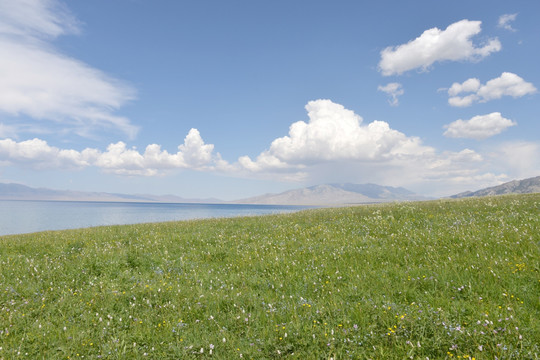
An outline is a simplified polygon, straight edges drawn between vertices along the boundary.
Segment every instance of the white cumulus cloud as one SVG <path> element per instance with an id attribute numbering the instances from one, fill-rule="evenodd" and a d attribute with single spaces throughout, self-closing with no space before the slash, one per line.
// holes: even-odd
<path id="1" fill-rule="evenodd" d="M 448 91 L 449 95 L 454 96 L 462 92 L 477 92 L 481 85 L 480 80 L 479 80 L 475 78 L 470 78 L 464 82 L 460 84 L 461 83 L 454 83 Z"/>
<path id="2" fill-rule="evenodd" d="M 61 35 L 72 34 L 78 31 L 76 19 L 57 0 L 0 0 L 0 80 L 0 111 L 16 117 L 21 115 L 28 116 L 36 120 L 53 122 L 72 132 L 84 136 L 96 129 L 116 130 L 133 139 L 138 130 L 127 118 L 115 114 L 114 111 L 135 97 L 133 89 L 108 75 L 78 60 L 65 55 L 55 49 L 49 41 Z"/>
<path id="3" fill-rule="evenodd" d="M 384 92 L 390 96 L 389 103 L 392 106 L 397 106 L 399 103 L 398 97 L 404 94 L 403 86 L 399 83 L 392 82 L 384 86 L 378 86 L 378 90 Z"/>
<path id="4" fill-rule="evenodd" d="M 499 99 L 505 96 L 509 96 L 516 98 L 535 93 L 538 91 L 533 84 L 526 81 L 514 73 L 504 72 L 499 77 L 489 80 L 486 84 L 482 85 L 479 79 L 471 78 L 461 83 L 453 83 L 448 91 L 449 97 L 449 105 L 461 107 L 469 106 L 475 102 L 486 102 L 492 100 Z M 461 94 L 468 94 L 464 95 L 458 96 Z"/>
<path id="5" fill-rule="evenodd" d="M 266 150 L 254 159 L 244 155 L 232 164 L 223 160 L 212 144 L 206 144 L 197 129 L 191 129 L 174 152 L 169 152 L 157 144 L 150 144 L 142 151 L 123 142 L 112 143 L 104 150 L 93 148 L 79 150 L 57 148 L 38 138 L 18 142 L 11 139 L 0 140 L 0 166 L 20 167 L 41 170 L 78 170 L 92 167 L 109 174 L 133 176 L 154 176 L 165 175 L 176 169 L 185 169 L 210 172 L 238 177 L 271 179 L 281 181 L 320 183 L 352 181 L 359 183 L 373 182 L 387 185 L 407 187 L 414 191 L 436 195 L 449 195 L 475 187 L 475 184 L 492 182 L 503 179 L 505 175 L 492 170 L 502 162 L 470 149 L 438 152 L 435 148 L 423 144 L 419 138 L 405 134 L 393 129 L 385 121 L 375 121 L 365 124 L 360 116 L 341 105 L 328 100 L 314 100 L 306 105 L 309 121 L 297 121 L 291 125 L 288 135 L 274 139 Z M 509 158 L 514 154 L 531 154 L 538 151 L 537 147 L 521 146 L 518 151 L 508 150 L 504 155 Z M 496 121 L 493 126 L 501 126 Z"/>
<path id="6" fill-rule="evenodd" d="M 70 149 L 60 149 L 50 145 L 42 139 L 35 139 L 18 142 L 11 139 L 0 140 L 0 165 L 15 165 L 29 167 L 35 169 L 68 169 L 83 168 L 92 166 L 100 169 L 105 172 L 121 175 L 129 175 L 152 176 L 161 174 L 165 171 L 176 169 L 186 169 L 207 170 L 226 165 L 218 154 L 213 153 L 214 146 L 203 141 L 198 130 L 192 128 L 175 154 L 161 149 L 160 145 L 154 144 L 148 145 L 142 154 L 135 148 L 128 148 L 124 142 L 111 143 L 104 152 L 93 148 L 87 148 L 81 151 Z"/>
<path id="7" fill-rule="evenodd" d="M 84 167 L 89 165 L 87 158 L 88 152 L 80 152 L 73 150 L 61 149 L 48 145 L 46 141 L 35 138 L 34 139 L 18 142 L 8 139 L 0 140 L 0 163 L 5 164 L 14 164 L 31 167 L 37 169 L 55 169 L 78 168 Z"/>
<path id="8" fill-rule="evenodd" d="M 218 163 L 222 161 L 219 154 L 213 155 L 214 145 L 204 143 L 197 129 L 191 129 L 185 138 L 184 143 L 178 146 L 178 151 L 172 154 L 162 149 L 160 145 L 154 144 L 148 145 L 142 154 L 134 148 L 130 149 L 122 142 L 110 144 L 105 152 L 96 154 L 93 164 L 107 172 L 123 175 L 136 175 L 151 176 L 160 174 L 167 170 L 178 169 L 193 169 L 200 170 L 211 169 L 215 166 L 214 162 Z"/>
<path id="9" fill-rule="evenodd" d="M 381 121 L 374 121 L 366 125 L 360 116 L 340 105 L 328 100 L 314 100 L 306 105 L 309 122 L 300 121 L 292 124 L 288 135 L 274 140 L 267 149 L 254 159 L 244 156 L 234 166 L 236 174 L 246 172 L 258 176 L 282 180 L 286 179 L 316 183 L 351 181 L 360 183 L 371 182 L 396 186 L 404 186 L 423 193 L 428 192 L 439 195 L 450 195 L 464 190 L 467 186 L 480 182 L 494 181 L 502 176 L 489 170 L 491 165 L 484 162 L 484 156 L 471 149 L 464 149 L 458 152 L 450 151 L 438 152 L 435 148 L 423 144 L 419 138 L 406 135 L 389 127 L 388 123 Z"/>
<path id="10" fill-rule="evenodd" d="M 269 149 L 260 154 L 255 161 L 246 156 L 239 159 L 240 164 L 251 171 L 259 171 L 273 169 L 296 168 L 300 169 L 317 163 L 346 160 L 376 162 L 402 157 L 408 157 L 433 152 L 433 148 L 422 145 L 420 139 L 415 137 L 409 137 L 399 131 L 391 129 L 388 123 L 381 121 L 374 121 L 366 125 L 362 125 L 362 118 L 358 115 L 340 105 L 329 100 L 317 100 L 309 102 L 306 106 L 310 122 L 299 121 L 292 124 L 288 135 L 274 140 L 271 144 Z"/>
<path id="11" fill-rule="evenodd" d="M 449 25 L 444 31 L 437 28 L 432 28 L 425 31 L 417 38 L 401 45 L 385 48 L 381 53 L 381 59 L 379 63 L 379 69 L 384 76 L 397 74 L 398 75 L 410 70 L 419 68 L 423 70 L 427 70 L 432 65 L 436 62 L 447 61 L 458 61 L 462 60 L 477 61 L 493 53 L 501 50 L 501 44 L 497 38 L 490 39 L 484 46 L 475 46 L 472 41 L 471 38 L 481 32 L 481 21 L 470 21 L 465 19 Z"/>
<path id="12" fill-rule="evenodd" d="M 449 124 L 444 126 L 447 129 L 444 133 L 445 136 L 455 138 L 467 138 L 481 140 L 498 134 L 505 130 L 506 128 L 517 125 L 514 121 L 505 118 L 498 112 L 494 112 L 489 114 L 475 116 L 468 120 L 457 120 Z"/>

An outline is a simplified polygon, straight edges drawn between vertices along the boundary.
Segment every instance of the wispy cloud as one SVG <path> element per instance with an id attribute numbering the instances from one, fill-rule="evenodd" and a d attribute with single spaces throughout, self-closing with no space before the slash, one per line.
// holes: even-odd
<path id="1" fill-rule="evenodd" d="M 495 112 L 488 114 L 475 116 L 468 120 L 457 120 L 443 127 L 447 129 L 444 133 L 445 136 L 455 138 L 467 138 L 481 140 L 496 135 L 500 133 L 509 127 L 517 125 L 517 123 L 509 119 L 503 118 L 500 112 Z"/>
<path id="2" fill-rule="evenodd" d="M 379 63 L 379 69 L 384 76 L 395 75 L 399 75 L 407 71 L 420 68 L 425 71 L 436 62 L 449 61 L 458 61 L 462 60 L 477 61 L 482 59 L 490 54 L 501 50 L 501 44 L 497 38 L 490 39 L 484 46 L 478 47 L 473 44 L 471 38 L 481 32 L 481 21 L 477 21 L 462 20 L 448 26 L 444 31 L 437 28 L 428 29 L 415 39 L 401 45 L 385 48 L 381 53 L 381 59 Z"/>
<path id="3" fill-rule="evenodd" d="M 6 125 L 2 123 L 0 123 L 0 138 L 16 137 L 17 131 L 16 127 L 8 125 Z"/>
<path id="4" fill-rule="evenodd" d="M 0 4 L 0 49 L 2 53 L 0 60 L 0 111 L 15 117 L 25 115 L 37 121 L 44 121 L 60 124 L 68 131 L 84 136 L 95 130 L 119 131 L 130 138 L 134 137 L 139 129 L 126 118 L 113 113 L 134 97 L 135 91 L 129 86 L 95 68 L 61 53 L 54 48 L 50 41 L 59 36 L 78 33 L 79 29 L 77 21 L 62 4 L 54 0 L 18 1 L 2 0 Z"/>
<path id="5" fill-rule="evenodd" d="M 515 20 L 517 16 L 517 13 L 513 13 L 515 14 L 505 14 L 500 16 L 498 22 L 498 27 L 503 28 L 510 31 L 517 31 L 509 24 Z"/>
<path id="6" fill-rule="evenodd" d="M 516 98 L 535 93 L 537 90 L 532 83 L 527 82 L 517 75 L 509 72 L 503 72 L 500 77 L 490 80 L 484 85 L 481 84 L 479 79 L 471 78 L 461 83 L 453 83 L 448 92 L 450 97 L 448 101 L 450 105 L 462 107 L 469 106 L 475 102 L 486 102 L 492 100 L 498 99 L 504 96 L 509 96 Z M 463 93 L 469 94 L 464 96 L 457 96 Z"/>
<path id="7" fill-rule="evenodd" d="M 79 32 L 79 23 L 76 19 L 63 4 L 55 0 L 2 0 L 0 3 L 0 33 L 12 36 L 19 36 L 35 40 L 37 38 L 44 39 L 51 38 L 55 38 L 61 35 L 71 34 Z"/>
<path id="8" fill-rule="evenodd" d="M 538 175 L 540 167 L 540 142 L 535 142 L 514 140 L 498 144 L 488 151 L 489 157 L 488 161 L 492 162 L 497 170 L 508 172 L 515 179 L 533 177 Z"/>
<path id="9" fill-rule="evenodd" d="M 390 96 L 390 98 L 388 101 L 391 106 L 397 106 L 399 103 L 398 97 L 404 94 L 403 86 L 399 83 L 397 83 L 393 82 L 395 83 L 390 83 L 384 86 L 378 86 L 378 90 L 386 93 L 386 94 Z"/>

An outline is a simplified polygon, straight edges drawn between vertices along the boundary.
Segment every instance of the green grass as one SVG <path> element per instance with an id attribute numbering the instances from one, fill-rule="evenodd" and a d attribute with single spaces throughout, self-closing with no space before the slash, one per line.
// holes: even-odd
<path id="1" fill-rule="evenodd" d="M 162 359 L 236 358 L 257 359 L 473 359 L 537 359 L 540 355 L 540 194 L 449 201 L 437 201 L 309 210 L 293 214 L 107 227 L 0 237 L 0 359 L 124 359 L 139 358 Z"/>

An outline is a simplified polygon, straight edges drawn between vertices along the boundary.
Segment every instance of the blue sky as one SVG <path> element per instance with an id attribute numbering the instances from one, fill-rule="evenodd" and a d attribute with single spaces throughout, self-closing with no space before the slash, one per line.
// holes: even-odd
<path id="1" fill-rule="evenodd" d="M 173 194 L 185 197 L 216 197 L 228 200 L 330 182 L 372 183 L 403 187 L 428 196 L 444 196 L 513 180 L 540 175 L 539 74 L 540 42 L 540 3 L 533 1 L 376 1 L 178 1 L 106 0 L 78 1 L 32 0 L 0 0 L 0 182 L 15 182 L 37 187 L 130 193 Z"/>

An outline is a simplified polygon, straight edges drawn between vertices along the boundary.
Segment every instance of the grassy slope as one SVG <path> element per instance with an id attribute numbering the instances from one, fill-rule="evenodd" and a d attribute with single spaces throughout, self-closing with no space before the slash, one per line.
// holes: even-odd
<path id="1" fill-rule="evenodd" d="M 0 238 L 0 360 L 25 356 L 33 359 L 120 358 L 279 358 L 318 359 L 409 358 L 538 358 L 540 354 L 540 194 L 503 197 L 312 210 L 286 215 L 93 228 L 73 231 L 50 232 Z"/>

